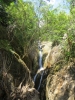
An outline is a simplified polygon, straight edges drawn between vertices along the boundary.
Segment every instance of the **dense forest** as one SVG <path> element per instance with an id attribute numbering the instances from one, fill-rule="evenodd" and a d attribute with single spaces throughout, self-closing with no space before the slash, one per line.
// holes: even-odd
<path id="1" fill-rule="evenodd" d="M 32 2 L 29 2 L 21 0 L 0 0 L 0 86 L 1 84 L 0 91 L 0 100 L 39 100 L 38 97 L 38 91 L 34 88 L 34 84 L 32 78 L 37 69 L 37 64 L 34 63 L 37 63 L 32 61 L 37 58 L 30 59 L 30 58 L 29 54 L 32 49 L 32 51 L 31 53 L 35 52 L 36 57 L 37 56 L 36 52 L 32 48 L 32 47 L 37 49 L 38 41 L 52 41 L 53 43 L 53 45 L 60 44 L 61 44 L 64 52 L 64 63 L 67 63 L 72 61 L 75 62 L 75 1 L 73 0 L 67 0 L 67 1 L 69 5 L 68 10 L 69 8 L 69 13 L 67 13 L 64 11 L 63 10 L 59 11 L 60 7 L 58 8 L 52 9 L 52 5 L 48 6 L 43 0 L 39 0 L 39 7 L 35 8 Z M 32 88 L 32 94 L 34 97 L 34 93 L 35 91 L 36 97 L 32 99 L 28 98 L 30 93 L 31 92 L 30 88 Z M 20 90 L 22 90 L 22 94 L 21 92 Z M 26 99 L 27 94 L 28 96 Z M 66 39 L 66 40 L 64 39 L 65 37 Z M 64 38 L 62 37 L 65 36 Z M 20 94 L 20 98 L 19 96 Z"/>

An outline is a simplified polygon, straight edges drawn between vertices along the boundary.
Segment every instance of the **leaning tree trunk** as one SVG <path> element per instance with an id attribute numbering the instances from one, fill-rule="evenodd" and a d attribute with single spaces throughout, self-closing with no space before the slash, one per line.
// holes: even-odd
<path id="1" fill-rule="evenodd" d="M 18 62 L 22 65 L 25 70 L 26 73 L 24 74 L 26 75 L 24 79 L 23 79 L 21 83 L 20 81 L 20 85 L 17 87 L 14 86 L 13 78 L 10 73 L 9 74 L 6 68 L 7 66 L 7 56 L 5 54 L 6 51 L 3 52 L 5 53 L 1 52 L 0 54 L 3 54 L 1 55 L 3 59 L 2 60 L 2 64 L 3 62 L 2 67 L 2 79 L 1 83 L 3 83 L 3 89 L 6 95 L 6 96 L 4 99 L 3 96 L 1 100 L 39 100 L 39 95 L 38 91 L 34 88 L 34 83 L 31 77 L 31 73 L 29 69 L 25 63 L 21 58 L 15 51 L 11 50 L 10 51 L 14 56 Z M 2 95 L 1 93 L 0 96 Z"/>
<path id="2" fill-rule="evenodd" d="M 14 100 L 19 100 L 17 99 L 22 100 L 39 100 L 39 95 L 38 91 L 34 88 L 34 83 L 31 77 L 31 73 L 29 69 L 25 63 L 21 58 L 15 51 L 11 50 L 10 51 L 15 57 L 18 62 L 23 66 L 26 71 L 25 75 L 26 73 L 26 77 L 25 78 L 27 79 L 25 79 L 20 83 L 19 87 L 17 87 L 15 91 L 11 93 L 11 99 Z M 24 82 L 25 81 L 27 82 Z M 25 83 L 27 84 L 24 84 Z"/>
<path id="3" fill-rule="evenodd" d="M 19 53 L 18 55 L 15 51 L 11 50 L 9 51 L 14 55 L 16 59 L 23 67 L 26 71 L 25 75 L 26 73 L 26 78 L 28 79 L 25 79 L 27 84 L 31 87 L 35 87 L 34 86 L 31 76 L 31 73 L 29 69 L 25 63 L 21 58 L 19 55 Z M 21 84 L 19 85 L 23 85 L 24 79 Z"/>

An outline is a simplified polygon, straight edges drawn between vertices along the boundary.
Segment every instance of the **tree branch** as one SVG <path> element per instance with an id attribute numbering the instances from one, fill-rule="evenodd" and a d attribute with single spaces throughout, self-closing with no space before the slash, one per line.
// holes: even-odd
<path id="1" fill-rule="evenodd" d="M 26 64 L 25 63 L 21 58 L 19 55 L 20 54 L 18 54 L 14 51 L 10 49 L 10 51 L 15 57 L 19 63 L 23 65 L 23 67 L 28 71 L 26 72 L 30 73 L 30 71 Z"/>

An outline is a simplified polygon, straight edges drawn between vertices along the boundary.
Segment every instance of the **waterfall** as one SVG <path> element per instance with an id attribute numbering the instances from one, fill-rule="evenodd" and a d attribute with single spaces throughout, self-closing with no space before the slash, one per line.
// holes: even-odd
<path id="1" fill-rule="evenodd" d="M 34 77 L 34 83 L 36 79 L 36 78 L 38 74 L 38 72 Z"/>
<path id="2" fill-rule="evenodd" d="M 41 86 L 42 78 L 43 80 L 44 70 L 41 75 L 41 77 L 39 85 L 37 90 L 39 90 L 40 86 Z"/>
<path id="3" fill-rule="evenodd" d="M 40 40 L 38 43 L 39 55 L 39 66 L 41 70 L 42 67 L 42 46 Z"/>
<path id="4" fill-rule="evenodd" d="M 40 49 L 39 54 L 39 66 L 41 70 L 42 67 L 42 51 Z"/>
<path id="5" fill-rule="evenodd" d="M 39 53 L 39 71 L 41 71 L 43 67 L 42 66 L 42 47 L 39 41 L 38 45 Z M 36 78 L 38 74 L 38 72 L 34 77 L 34 83 L 36 79 Z"/>
<path id="6" fill-rule="evenodd" d="M 34 83 L 36 80 L 36 78 L 39 72 L 43 70 L 42 74 L 41 75 L 40 82 L 37 90 L 39 90 L 39 89 L 41 85 L 42 79 L 44 74 L 44 70 L 42 64 L 42 55 L 43 57 L 42 53 L 42 49 L 43 45 L 42 47 L 40 40 L 38 43 L 39 55 L 39 69 L 34 77 Z"/>

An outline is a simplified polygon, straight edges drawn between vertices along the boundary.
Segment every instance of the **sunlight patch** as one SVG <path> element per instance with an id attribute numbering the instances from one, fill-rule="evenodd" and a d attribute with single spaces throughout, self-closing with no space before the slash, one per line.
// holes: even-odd
<path id="1" fill-rule="evenodd" d="M 47 4 L 51 4 L 54 5 L 55 4 L 55 0 L 44 0 Z"/>

